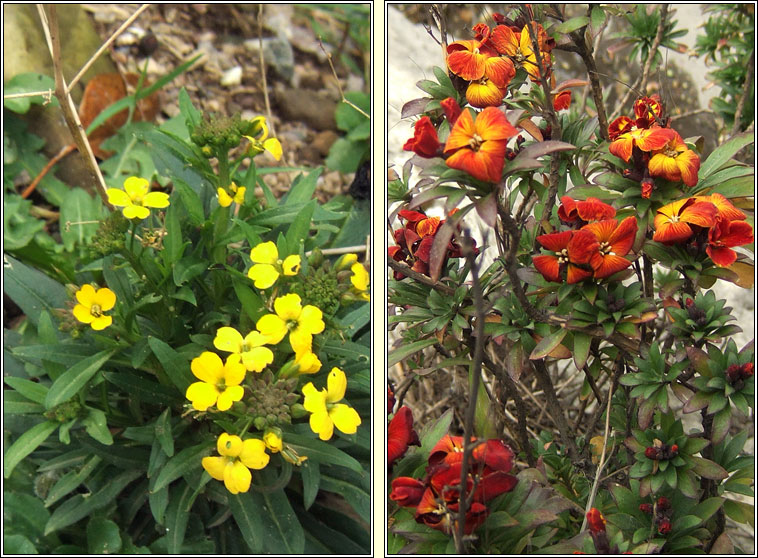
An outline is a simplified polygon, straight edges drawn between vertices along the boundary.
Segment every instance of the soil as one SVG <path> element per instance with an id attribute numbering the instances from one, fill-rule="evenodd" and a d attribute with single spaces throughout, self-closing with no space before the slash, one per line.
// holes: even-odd
<path id="1" fill-rule="evenodd" d="M 178 114 L 178 92 L 185 87 L 194 105 L 203 111 L 230 115 L 239 112 L 244 119 L 264 115 L 285 150 L 279 162 L 267 154 L 259 156 L 260 164 L 270 167 L 314 167 L 323 165 L 332 145 L 341 134 L 335 125 L 334 112 L 341 98 L 337 78 L 343 91 L 368 90 L 365 79 L 350 71 L 340 60 L 341 53 L 347 55 L 366 74 L 369 58 L 349 36 L 345 25 L 329 13 L 310 8 L 301 9 L 290 5 L 267 5 L 263 7 L 261 21 L 265 59 L 265 89 L 259 54 L 259 6 L 247 4 L 160 4 L 149 7 L 115 42 L 109 54 L 122 74 L 146 70 L 148 80 L 153 81 L 200 53 L 200 60 L 162 89 L 160 95 L 160 111 L 155 121 L 160 123 Z M 104 41 L 136 10 L 134 5 L 112 4 L 85 4 L 83 8 L 93 16 L 96 29 Z M 320 179 L 316 194 L 322 201 L 347 191 L 355 175 L 327 170 Z M 266 183 L 278 194 L 284 193 L 294 177 L 293 172 L 266 175 Z M 336 74 L 332 72 L 325 51 L 332 53 Z M 266 108 L 266 90 L 269 96 L 270 112 Z M 324 38 L 322 46 L 314 29 Z"/>

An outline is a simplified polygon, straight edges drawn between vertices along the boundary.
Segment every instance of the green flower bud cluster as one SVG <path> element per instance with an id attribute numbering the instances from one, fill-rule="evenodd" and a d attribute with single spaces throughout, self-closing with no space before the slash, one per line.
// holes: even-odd
<path id="1" fill-rule="evenodd" d="M 43 413 L 43 416 L 49 420 L 65 423 L 73 419 L 80 418 L 87 414 L 82 404 L 78 400 L 72 399 L 62 403 Z"/>
<path id="2" fill-rule="evenodd" d="M 321 309 L 324 315 L 329 316 L 333 315 L 338 309 L 340 304 L 340 297 L 342 293 L 335 272 L 331 270 L 328 262 L 324 262 L 320 268 L 309 267 L 308 272 L 302 280 L 292 285 L 290 289 L 301 297 L 303 305 L 309 304 Z"/>
<path id="3" fill-rule="evenodd" d="M 229 150 L 239 145 L 243 136 L 250 135 L 254 132 L 255 125 L 251 121 L 243 120 L 238 112 L 231 116 L 218 115 L 214 114 L 204 115 L 203 119 L 191 133 L 191 141 L 202 148 L 210 147 L 211 149 L 202 149 L 207 154 L 215 149 L 224 150 Z"/>
<path id="4" fill-rule="evenodd" d="M 273 427 L 282 423 L 291 424 L 291 415 L 290 408 L 298 401 L 299 397 L 298 393 L 293 393 L 297 386 L 297 378 L 274 380 L 273 373 L 267 371 L 253 379 L 251 383 L 252 395 L 247 398 L 248 412 L 254 417 L 253 423 L 257 429 L 263 430 L 267 427 Z"/>
<path id="5" fill-rule="evenodd" d="M 93 238 L 89 247 L 92 257 L 101 257 L 113 253 L 121 251 L 125 245 L 125 234 L 129 227 L 129 220 L 124 217 L 121 211 L 114 211 L 109 214 L 109 216 L 101 221 L 97 231 Z"/>

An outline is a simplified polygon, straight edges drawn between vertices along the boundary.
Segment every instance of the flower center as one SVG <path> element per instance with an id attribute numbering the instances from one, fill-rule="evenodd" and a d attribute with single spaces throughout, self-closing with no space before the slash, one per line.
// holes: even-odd
<path id="1" fill-rule="evenodd" d="M 92 316 L 98 317 L 98 318 L 102 316 L 102 310 L 100 305 L 98 304 L 93 304 L 90 308 L 90 312 Z"/>
<path id="2" fill-rule="evenodd" d="M 599 251 L 605 255 L 612 254 L 612 248 L 608 242 L 602 242 L 599 247 Z"/>
<path id="3" fill-rule="evenodd" d="M 478 151 L 481 147 L 481 146 L 484 141 L 482 137 L 475 133 L 474 133 L 470 140 L 468 144 L 471 149 L 475 151 Z"/>
<path id="4" fill-rule="evenodd" d="M 664 151 L 664 155 L 671 158 L 676 158 L 679 154 L 678 150 L 672 149 L 667 149 Z"/>
<path id="5" fill-rule="evenodd" d="M 559 264 L 567 263 L 569 260 L 568 251 L 566 247 L 559 252 L 555 255 L 559 258 L 558 259 Z"/>

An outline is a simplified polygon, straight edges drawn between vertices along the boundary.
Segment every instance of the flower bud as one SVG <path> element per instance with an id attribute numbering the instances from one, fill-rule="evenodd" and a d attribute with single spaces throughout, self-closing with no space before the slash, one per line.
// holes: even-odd
<path id="1" fill-rule="evenodd" d="M 333 268 L 337 271 L 342 271 L 348 269 L 350 269 L 352 265 L 358 261 L 358 256 L 354 253 L 343 254 L 335 263 Z"/>
<path id="2" fill-rule="evenodd" d="M 307 412 L 301 403 L 296 403 L 290 407 L 290 413 L 293 418 L 301 418 L 309 415 L 308 410 Z"/>
<path id="3" fill-rule="evenodd" d="M 652 514 L 653 512 L 653 508 L 652 504 L 648 503 L 643 503 L 639 505 L 639 510 L 643 512 L 648 514 Z"/>

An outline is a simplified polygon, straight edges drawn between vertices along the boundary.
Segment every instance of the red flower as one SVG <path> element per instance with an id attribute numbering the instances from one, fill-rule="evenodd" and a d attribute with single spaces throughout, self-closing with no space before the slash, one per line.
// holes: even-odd
<path id="1" fill-rule="evenodd" d="M 698 181 L 698 173 L 700 166 L 700 159 L 698 155 L 688 148 L 678 133 L 672 130 L 674 136 L 664 145 L 654 150 L 648 163 L 648 168 L 651 176 L 660 177 L 673 182 L 683 181 L 686 186 L 693 187 Z"/>
<path id="2" fill-rule="evenodd" d="M 417 434 L 413 428 L 413 418 L 411 410 L 406 406 L 401 406 L 390 421 L 388 426 L 387 441 L 387 446 L 388 468 L 392 468 L 396 460 L 400 459 L 406 452 L 411 444 L 419 446 L 420 442 Z"/>
<path id="3" fill-rule="evenodd" d="M 658 120 L 663 119 L 663 105 L 662 107 L 660 96 L 655 94 L 650 97 L 642 97 L 637 99 L 634 105 L 634 112 L 637 119 L 637 127 L 648 127 Z"/>
<path id="4" fill-rule="evenodd" d="M 415 507 L 419 504 L 426 489 L 426 485 L 422 482 L 416 479 L 408 477 L 399 477 L 392 480 L 391 486 L 392 490 L 390 494 L 390 499 L 397 502 L 400 506 L 407 507 Z"/>
<path id="5" fill-rule="evenodd" d="M 460 115 L 462 111 L 460 106 L 455 99 L 449 97 L 440 102 L 440 104 L 444 111 L 450 127 L 452 129 L 457 119 Z"/>
<path id="6" fill-rule="evenodd" d="M 593 197 L 589 197 L 583 201 L 576 201 L 568 196 L 563 196 L 558 211 L 558 215 L 561 220 L 568 224 L 578 222 L 583 224 L 589 222 L 615 218 L 616 211 L 613 207 Z"/>
<path id="7" fill-rule="evenodd" d="M 403 150 L 408 151 L 412 151 L 418 155 L 425 158 L 432 158 L 438 156 L 441 145 L 438 139 L 437 132 L 428 116 L 423 116 L 415 122 L 414 129 L 414 137 L 408 140 L 403 146 Z"/>
<path id="8" fill-rule="evenodd" d="M 683 243 L 696 233 L 691 226 L 709 228 L 715 224 L 718 215 L 718 211 L 714 203 L 699 201 L 694 198 L 685 198 L 666 205 L 657 210 L 654 222 L 655 232 L 652 240 L 668 245 Z"/>
<path id="9" fill-rule="evenodd" d="M 504 113 L 493 107 L 488 107 L 478 114 L 474 121 L 469 111 L 463 111 L 456 121 L 445 145 L 444 153 L 449 156 L 446 160 L 446 164 L 451 168 L 462 170 L 480 180 L 492 182 L 496 182 L 500 180 L 504 163 L 508 139 L 517 134 L 516 130 L 508 121 Z"/>
<path id="10" fill-rule="evenodd" d="M 733 221 L 745 220 L 746 218 L 745 214 L 738 209 L 725 197 L 722 194 L 715 193 L 705 196 L 693 196 L 698 201 L 709 202 L 716 206 L 718 213 L 718 218 Z"/>
<path id="11" fill-rule="evenodd" d="M 533 257 L 533 263 L 546 280 L 553 282 L 562 282 L 563 269 L 566 270 L 566 282 L 572 284 L 592 276 L 592 271 L 581 266 L 588 264 L 594 255 L 598 252 L 599 244 L 594 235 L 590 231 L 579 230 L 577 231 L 567 231 L 542 235 L 536 238 L 542 246 L 552 251 L 555 255 L 539 255 Z"/>
<path id="12" fill-rule="evenodd" d="M 752 226 L 745 221 L 731 221 L 724 219 L 720 219 L 716 223 L 709 231 L 708 236 L 708 243 L 706 247 L 706 252 L 713 262 L 720 267 L 728 267 L 736 261 L 737 257 L 737 253 L 730 248 L 752 243 L 754 239 Z"/>
<path id="13" fill-rule="evenodd" d="M 388 389 L 387 400 L 388 407 L 387 411 L 388 415 L 391 414 L 395 404 L 395 399 L 394 394 L 392 389 L 389 385 L 387 389 Z"/>
<path id="14" fill-rule="evenodd" d="M 572 95 L 570 90 L 564 90 L 559 93 L 553 97 L 553 106 L 555 111 L 559 111 L 568 109 L 570 105 L 571 101 L 571 95 Z"/>
<path id="15" fill-rule="evenodd" d="M 668 534 L 671 530 L 672 526 L 671 522 L 667 519 L 662 519 L 658 524 L 658 532 L 663 535 Z"/>
<path id="16" fill-rule="evenodd" d="M 587 513 L 588 526 L 591 533 L 598 533 L 606 531 L 605 527 L 606 521 L 602 514 L 601 514 L 599 510 L 593 507 Z"/>
<path id="17" fill-rule="evenodd" d="M 629 253 L 634 242 L 638 227 L 636 219 L 630 216 L 624 219 L 620 224 L 614 219 L 605 220 L 586 225 L 581 229 L 591 231 L 599 243 L 599 250 L 591 255 L 590 264 L 594 271 L 594 278 L 599 279 L 607 277 L 628 267 L 632 262 L 623 257 Z"/>
<path id="18" fill-rule="evenodd" d="M 643 503 L 639 505 L 639 510 L 643 512 L 648 514 L 652 514 L 653 512 L 653 508 L 652 504 L 648 503 Z"/>

